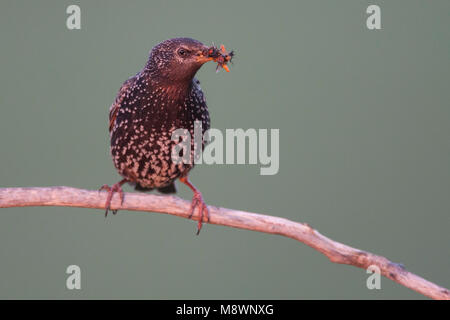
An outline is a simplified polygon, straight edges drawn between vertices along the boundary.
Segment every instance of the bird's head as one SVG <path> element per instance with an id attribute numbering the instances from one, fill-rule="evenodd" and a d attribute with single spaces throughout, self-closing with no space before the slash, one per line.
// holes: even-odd
<path id="1" fill-rule="evenodd" d="M 162 42 L 157 45 L 151 50 L 149 59 L 147 66 L 160 80 L 171 83 L 190 82 L 200 67 L 207 62 L 214 59 L 208 55 L 209 47 L 196 40 L 189 38 L 174 38 Z"/>

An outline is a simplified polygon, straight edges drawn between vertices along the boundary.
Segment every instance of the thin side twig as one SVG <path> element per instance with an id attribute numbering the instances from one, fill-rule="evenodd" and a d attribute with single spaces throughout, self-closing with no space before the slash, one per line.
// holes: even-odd
<path id="1" fill-rule="evenodd" d="M 306 223 L 294 222 L 283 218 L 260 214 L 211 206 L 208 206 L 210 214 L 210 219 L 209 223 L 219 225 L 285 236 L 299 241 L 324 254 L 331 262 L 350 265 L 361 268 L 366 269 L 370 266 L 377 266 L 382 275 L 406 287 L 433 299 L 441 299 L 450 300 L 450 291 L 445 288 L 424 279 L 406 270 L 403 265 L 392 262 L 384 257 L 351 247 L 332 240 L 321 234 Z M 77 207 L 101 209 L 105 209 L 106 192 L 101 192 L 60 186 L 58 187 L 15 188 L 0 188 L 0 208 L 34 206 L 56 206 Z M 111 204 L 111 209 L 165 213 L 188 219 L 189 214 L 190 202 L 174 196 L 164 196 L 149 194 L 125 193 L 125 199 L 121 206 L 118 197 L 114 197 Z M 193 219 L 197 220 L 198 216 L 194 215 Z"/>

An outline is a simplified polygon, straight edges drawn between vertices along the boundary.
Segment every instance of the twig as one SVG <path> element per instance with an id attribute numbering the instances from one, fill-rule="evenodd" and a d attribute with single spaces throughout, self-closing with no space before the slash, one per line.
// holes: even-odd
<path id="1" fill-rule="evenodd" d="M 406 270 L 402 265 L 391 262 L 387 258 L 354 248 L 332 240 L 324 236 L 307 224 L 295 222 L 282 218 L 254 213 L 209 206 L 210 216 L 209 223 L 285 236 L 299 241 L 322 253 L 334 263 L 351 265 L 365 269 L 373 265 L 378 267 L 382 275 L 404 286 L 433 299 L 443 299 L 450 300 L 450 291 L 424 279 Z M 60 206 L 105 209 L 106 192 L 93 191 L 60 186 L 62 187 L 12 188 L 0 188 L 0 207 L 49 206 Z M 123 206 L 116 195 L 113 199 L 110 209 L 156 212 L 169 214 L 181 217 L 188 218 L 190 202 L 186 201 L 174 196 L 165 196 L 146 194 L 126 193 Z M 193 219 L 197 220 L 198 216 L 194 215 Z"/>

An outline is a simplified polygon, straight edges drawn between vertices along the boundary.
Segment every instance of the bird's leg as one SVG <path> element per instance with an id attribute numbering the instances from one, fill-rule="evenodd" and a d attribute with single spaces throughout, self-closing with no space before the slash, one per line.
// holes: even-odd
<path id="1" fill-rule="evenodd" d="M 99 191 L 103 190 L 107 190 L 108 194 L 105 205 L 106 209 L 105 213 L 105 217 L 107 216 L 110 209 L 110 206 L 111 202 L 114 192 L 118 192 L 120 197 L 121 202 L 121 206 L 123 204 L 124 194 L 122 189 L 122 185 L 128 181 L 127 179 L 122 179 L 122 180 L 116 183 L 110 187 L 106 184 L 102 186 L 99 190 Z M 113 214 L 117 214 L 117 208 L 116 210 L 112 210 Z"/>
<path id="2" fill-rule="evenodd" d="M 202 226 L 204 215 L 206 216 L 206 221 L 209 222 L 209 211 L 204 201 L 201 193 L 189 180 L 187 176 L 185 176 L 180 178 L 180 181 L 189 187 L 194 193 L 191 204 L 190 211 L 189 219 L 191 219 L 197 206 L 199 209 L 199 216 L 197 234 L 198 235 L 202 227 Z"/>

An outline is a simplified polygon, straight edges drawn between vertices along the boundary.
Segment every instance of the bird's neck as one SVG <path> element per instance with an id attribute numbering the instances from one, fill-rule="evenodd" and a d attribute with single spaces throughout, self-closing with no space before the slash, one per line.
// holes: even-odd
<path id="1" fill-rule="evenodd" d="M 144 77 L 148 79 L 147 83 L 151 86 L 153 90 L 157 89 L 160 93 L 170 99 L 175 100 L 183 100 L 189 95 L 191 90 L 192 90 L 193 78 L 189 79 L 179 80 L 173 80 L 162 76 L 156 72 L 151 72 L 151 70 L 147 70 L 143 69 Z"/>

